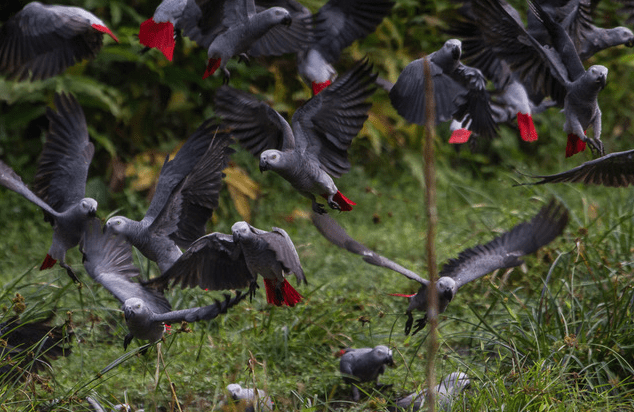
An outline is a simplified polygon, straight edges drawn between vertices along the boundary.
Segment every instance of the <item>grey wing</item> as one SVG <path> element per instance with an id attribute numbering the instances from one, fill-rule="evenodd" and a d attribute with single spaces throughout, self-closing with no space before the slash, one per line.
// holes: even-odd
<path id="1" fill-rule="evenodd" d="M 19 175 L 10 167 L 7 164 L 0 160 L 0 185 L 1 185 L 21 195 L 44 210 L 47 213 L 54 216 L 59 214 L 45 202 L 33 193 L 22 181 Z"/>
<path id="2" fill-rule="evenodd" d="M 542 22 L 551 37 L 552 45 L 556 53 L 551 53 L 549 48 L 541 46 L 541 50 L 547 52 L 543 55 L 548 58 L 550 62 L 551 72 L 555 69 L 564 80 L 574 81 L 585 74 L 585 70 L 573 41 L 563 26 L 555 21 L 551 15 L 544 10 L 540 4 L 529 0 L 529 6 L 534 13 L 537 19 Z M 563 63 L 566 73 L 561 70 L 559 62 Z M 552 57 L 554 54 L 556 58 Z"/>
<path id="3" fill-rule="evenodd" d="M 73 206 L 84 197 L 88 171 L 94 152 L 94 145 L 90 142 L 84 113 L 80 105 L 71 94 L 55 94 L 55 104 L 57 108 L 57 113 L 47 107 L 47 116 L 49 120 L 49 128 L 43 150 L 39 159 L 32 191 L 57 211 L 62 212 Z"/>
<path id="4" fill-rule="evenodd" d="M 365 262 L 378 266 L 388 268 L 401 274 L 412 280 L 422 283 L 425 281 L 419 275 L 376 253 L 357 241 L 350 237 L 348 233 L 331 217 L 327 214 L 323 214 L 311 213 L 311 220 L 319 232 L 330 242 L 339 247 L 361 256 Z"/>
<path id="5" fill-rule="evenodd" d="M 196 240 L 172 266 L 162 275 L 144 283 L 146 286 L 163 290 L 169 286 L 180 285 L 181 288 L 192 288 L 197 286 L 203 289 L 218 290 L 248 288 L 256 279 L 249 271 L 239 246 L 233 242 L 233 236 L 219 233 L 213 233 Z"/>
<path id="6" fill-rule="evenodd" d="M 193 4 L 188 6 L 183 16 L 179 22 L 179 26 L 185 35 L 194 41 L 200 46 L 207 49 L 216 36 L 233 26 L 247 20 L 247 0 L 204 0 L 202 1 L 197 1 L 195 7 Z"/>
<path id="7" fill-rule="evenodd" d="M 347 156 L 347 151 L 354 137 L 358 134 L 367 118 L 371 103 L 365 101 L 376 91 L 375 80 L 377 75 L 372 73 L 372 66 L 366 59 L 358 63 L 350 70 L 340 77 L 331 85 L 318 94 L 314 96 L 298 109 L 293 116 L 292 123 L 298 150 L 309 152 L 315 154 L 319 160 L 322 168 L 333 177 L 339 177 L 351 168 Z"/>
<path id="8" fill-rule="evenodd" d="M 424 57 L 409 63 L 401 73 L 389 93 L 390 100 L 393 106 L 401 116 L 410 122 L 423 125 L 426 119 L 426 100 L 424 72 Z M 464 97 L 467 93 L 467 89 L 442 71 L 439 66 L 430 61 L 429 65 L 432 76 L 436 109 L 436 122 L 442 122 L 450 120 L 458 108 L 458 105 L 464 103 Z"/>
<path id="9" fill-rule="evenodd" d="M 314 18 L 318 37 L 317 42 L 313 47 L 319 50 L 329 64 L 338 62 L 341 51 L 357 40 L 365 37 L 374 32 L 385 16 L 389 14 L 395 2 L 387 0 L 330 0 L 316 13 Z"/>
<path id="10" fill-rule="evenodd" d="M 256 9 L 258 12 L 271 7 L 282 7 L 291 13 L 292 19 L 290 26 L 280 25 L 275 25 L 263 36 L 254 42 L 249 49 L 248 54 L 253 56 L 268 55 L 278 56 L 286 53 L 295 53 L 304 48 L 308 47 L 314 41 L 313 18 L 312 13 L 304 6 L 293 0 L 256 0 Z"/>
<path id="11" fill-rule="evenodd" d="M 206 151 L 215 135 L 218 129 L 217 123 L 212 119 L 208 119 L 201 124 L 194 133 L 190 136 L 171 161 L 167 157 L 161 170 L 154 195 L 143 220 L 152 222 L 157 218 L 168 202 L 174 190 L 192 170 L 196 164 Z"/>
<path id="12" fill-rule="evenodd" d="M 555 50 L 543 46 L 533 37 L 529 34 L 521 23 L 516 20 L 515 13 L 511 14 L 507 8 L 511 7 L 503 0 L 479 0 L 471 3 L 474 18 L 483 34 L 485 42 L 498 57 L 506 61 L 513 71 L 517 72 L 520 79 L 527 84 L 530 84 L 530 94 L 540 93 L 550 96 L 560 104 L 563 104 L 563 100 L 566 94 L 566 85 L 570 82 L 566 67 Z"/>
<path id="13" fill-rule="evenodd" d="M 524 222 L 517 225 L 509 231 L 494 239 L 489 243 L 464 250 L 455 259 L 451 259 L 444 265 L 438 277 L 448 276 L 455 280 L 457 288 L 490 272 L 497 269 L 517 266 L 522 263 L 520 257 L 533 253 L 553 240 L 562 233 L 568 221 L 568 210 L 560 203 L 554 199 L 545 206 L 528 222 Z"/>
<path id="14" fill-rule="evenodd" d="M 0 31 L 0 72 L 13 79 L 22 80 L 28 79 L 30 71 L 35 79 L 42 80 L 57 75 L 69 66 L 82 59 L 94 57 L 102 46 L 102 33 L 92 28 L 88 19 L 75 15 L 66 15 L 58 11 L 64 9 L 60 6 L 46 6 L 36 2 L 31 2 L 5 23 Z"/>
<path id="15" fill-rule="evenodd" d="M 232 142 L 230 135 L 218 131 L 205 153 L 185 180 L 180 190 L 175 191 L 174 196 L 180 197 L 179 202 L 178 214 L 174 216 L 169 216 L 165 218 L 177 221 L 177 230 L 170 236 L 180 248 L 188 248 L 192 242 L 205 235 L 205 227 L 218 205 L 219 194 L 222 187 L 223 171 L 228 166 L 229 156 L 235 151 L 227 146 Z"/>
<path id="16" fill-rule="evenodd" d="M 586 162 L 574 168 L 564 172 L 550 175 L 538 175 L 530 177 L 543 179 L 530 184 L 543 184 L 548 183 L 575 182 L 613 187 L 626 187 L 634 183 L 634 150 L 614 153 Z"/>
<path id="17" fill-rule="evenodd" d="M 456 119 L 462 119 L 467 114 L 472 121 L 470 129 L 479 135 L 487 137 L 495 137 L 498 126 L 493 118 L 493 112 L 491 106 L 489 93 L 486 89 L 486 81 L 482 73 L 478 69 L 460 64 L 454 74 L 461 79 L 467 86 L 468 91 L 464 99 L 464 103 L 460 105 L 454 115 Z"/>
<path id="18" fill-rule="evenodd" d="M 90 277 L 103 286 L 122 303 L 131 298 L 139 298 L 145 301 L 149 308 L 156 313 L 168 312 L 171 308 L 169 303 L 161 293 L 155 290 L 149 289 L 130 279 L 139 275 L 140 271 L 133 263 L 131 246 L 122 235 L 113 235 L 109 233 L 103 233 L 100 220 L 94 217 L 87 224 L 80 243 L 80 250 L 83 255 L 83 264 Z"/>
<path id="19" fill-rule="evenodd" d="M 293 133 L 287 121 L 276 111 L 264 102 L 258 100 L 251 94 L 223 84 L 216 92 L 214 101 L 216 114 L 222 119 L 222 123 L 244 148 L 254 155 L 259 157 L 260 153 L 268 149 L 275 149 L 282 150 L 295 148 L 295 142 Z"/>
<path id="20" fill-rule="evenodd" d="M 296 249 L 290 237 L 284 229 L 273 227 L 271 232 L 266 232 L 259 235 L 267 244 L 269 249 L 275 253 L 276 259 L 283 266 L 285 273 L 293 273 L 300 284 L 302 282 L 307 283 Z"/>
<path id="21" fill-rule="evenodd" d="M 227 294 L 224 295 L 224 301 L 220 301 L 216 300 L 213 304 L 207 306 L 180 310 L 172 311 L 164 313 L 154 313 L 151 320 L 168 323 L 175 323 L 184 321 L 189 322 L 194 322 L 204 320 L 211 320 L 219 316 L 219 315 L 227 313 L 227 310 L 235 306 L 243 300 L 249 294 L 244 294 L 238 291 L 234 297 Z"/>

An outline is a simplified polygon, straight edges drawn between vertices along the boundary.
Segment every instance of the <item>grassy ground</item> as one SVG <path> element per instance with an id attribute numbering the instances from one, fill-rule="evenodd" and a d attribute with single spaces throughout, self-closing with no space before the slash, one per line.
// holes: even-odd
<path id="1" fill-rule="evenodd" d="M 25 383 L 3 382 L 0 398 L 3 410 L 83 410 L 88 407 L 83 399 L 90 394 L 107 405 L 126 401 L 135 408 L 174 410 L 176 397 L 183 410 L 209 410 L 218 406 L 227 384 L 234 382 L 266 390 L 275 400 L 277 410 L 383 410 L 395 398 L 425 385 L 426 331 L 410 338 L 403 335 L 405 301 L 387 294 L 416 291 L 416 284 L 397 274 L 365 264 L 360 258 L 327 244 L 306 218 L 310 205 L 273 174 L 252 173 L 262 186 L 262 197 L 253 204 L 253 225 L 268 230 L 274 225 L 286 229 L 296 244 L 309 284 L 298 288 L 306 299 L 295 308 L 267 306 L 263 291 L 216 321 L 174 328 L 161 346 L 162 360 L 157 359 L 157 346 L 143 355 L 136 352 L 144 342 L 133 341 L 130 356 L 105 373 L 101 371 L 124 354 L 122 343 L 127 332 L 119 303 L 84 274 L 79 252 L 71 252 L 68 261 L 82 273 L 83 287 L 77 288 L 61 269 L 36 270 L 49 245 L 51 231 L 34 207 L 15 194 L 4 191 L 0 201 L 1 241 L 0 250 L 1 304 L 9 317 L 16 293 L 26 298 L 25 320 L 53 310 L 55 325 L 69 320 L 74 336 L 72 355 L 52 362 L 52 368 Z M 501 161 L 497 166 L 488 166 L 464 151 L 458 154 L 443 143 L 439 145 L 438 178 L 438 262 L 444 262 L 464 248 L 487 241 L 521 221 L 530 219 L 551 196 L 559 197 L 569 208 L 572 216 L 564 235 L 526 260 L 525 266 L 489 275 L 464 287 L 440 319 L 440 350 L 436 361 L 438 377 L 457 371 L 468 373 L 472 387 L 456 401 L 455 410 L 631 410 L 634 406 L 632 383 L 634 357 L 631 306 L 633 298 L 631 268 L 634 243 L 633 194 L 630 189 L 615 190 L 574 185 L 512 187 L 514 181 L 528 181 L 507 165 L 529 172 L 542 171 L 528 155 L 518 156 L 514 136 L 507 132 L 493 147 Z M 344 193 L 359 204 L 353 212 L 335 216 L 351 235 L 376 251 L 425 276 L 424 241 L 426 224 L 419 175 L 419 153 L 412 152 L 403 161 L 374 159 L 369 153 L 353 158 L 353 170 L 337 182 Z M 383 374 L 382 382 L 394 385 L 381 393 L 366 385 L 367 394 L 357 406 L 351 402 L 350 389 L 342 383 L 335 354 L 340 348 L 370 346 L 388 344 L 394 351 L 397 366 Z M 211 303 L 216 294 L 195 290 L 170 290 L 167 295 L 176 309 Z M 233 222 L 240 219 L 225 195 L 215 224 L 209 229 L 227 233 Z M 563 155 L 563 143 L 547 140 L 532 150 Z M 141 259 L 144 276 L 156 275 L 157 267 Z M 253 170 L 252 158 L 238 154 L 237 160 Z M 561 161 L 547 166 L 560 170 L 567 166 Z M 112 210 L 101 209 L 98 216 L 105 218 Z"/>

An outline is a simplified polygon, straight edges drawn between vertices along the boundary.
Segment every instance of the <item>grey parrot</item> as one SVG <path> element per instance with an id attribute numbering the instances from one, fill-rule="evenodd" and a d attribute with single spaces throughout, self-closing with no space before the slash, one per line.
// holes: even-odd
<path id="1" fill-rule="evenodd" d="M 536 182 L 525 184 L 543 184 L 548 183 L 575 182 L 613 187 L 626 187 L 634 183 L 634 149 L 632 150 L 612 153 L 604 156 L 584 163 L 567 171 L 550 175 L 537 175 L 529 177 L 543 179 Z"/>
<path id="2" fill-rule="evenodd" d="M 194 241 L 205 234 L 205 226 L 218 204 L 218 198 L 223 176 L 222 170 L 227 166 L 230 154 L 234 151 L 227 146 L 232 142 L 227 134 L 219 132 L 217 124 L 210 120 L 202 124 L 186 142 L 170 162 L 167 157 L 161 171 L 155 193 L 144 217 L 140 222 L 121 216 L 111 217 L 106 223 L 104 230 L 122 235 L 145 256 L 158 264 L 160 272 L 164 273 L 182 254 L 180 247 L 187 248 Z"/>
<path id="3" fill-rule="evenodd" d="M 23 80 L 29 79 L 42 80 L 57 75 L 76 62 L 88 58 L 93 58 L 102 46 L 102 34 L 107 34 L 118 42 L 116 37 L 99 18 L 82 8 L 57 5 L 44 5 L 35 1 L 28 4 L 4 24 L 0 30 L 0 73 L 12 79 Z"/>
<path id="4" fill-rule="evenodd" d="M 329 241 L 335 245 L 358 255 L 362 256 L 364 261 L 370 264 L 390 269 L 420 283 L 426 282 L 419 275 L 384 257 L 376 253 L 352 238 L 333 218 L 326 214 L 311 213 L 311 220 L 319 232 Z"/>
<path id="5" fill-rule="evenodd" d="M 495 135 L 497 126 L 492 117 L 490 101 L 486 88 L 486 81 L 482 73 L 477 69 L 464 65 L 460 61 L 462 47 L 460 40 L 450 39 L 444 43 L 442 48 L 423 58 L 415 60 L 406 66 L 389 92 L 389 96 L 392 104 L 399 114 L 412 123 L 424 125 L 426 117 L 426 105 L 424 71 L 424 59 L 429 62 L 433 84 L 437 123 L 451 120 L 452 118 L 463 119 L 468 113 L 472 120 L 470 127 L 472 131 L 482 136 L 491 137 Z M 465 143 L 468 139 L 471 133 L 465 129 L 461 129 L 452 134 L 449 143 Z"/>
<path id="6" fill-rule="evenodd" d="M 58 113 L 47 107 L 47 117 L 49 121 L 49 128 L 43 150 L 39 159 L 32 192 L 8 165 L 0 161 L 0 184 L 20 194 L 44 210 L 45 221 L 50 222 L 53 227 L 53 239 L 47 255 L 40 268 L 42 270 L 52 267 L 57 261 L 75 282 L 79 282 L 71 267 L 65 263 L 65 252 L 78 244 L 87 220 L 96 215 L 97 203 L 94 199 L 85 197 L 85 188 L 88 170 L 94 151 L 94 146 L 89 140 L 87 126 L 82 108 L 72 95 L 64 94 L 55 94 L 55 102 Z"/>
<path id="7" fill-rule="evenodd" d="M 81 240 L 80 249 L 84 257 L 84 267 L 91 278 L 103 286 L 116 298 L 123 304 L 122 308 L 129 331 L 124 341 L 124 350 L 133 338 L 154 341 L 161 339 L 165 330 L 164 324 L 178 323 L 183 321 L 192 322 L 203 320 L 212 320 L 240 302 L 246 295 L 239 292 L 232 298 L 226 294 L 224 302 L 217 301 L 212 305 L 172 311 L 170 304 L 160 291 L 151 289 L 131 280 L 139 275 L 140 271 L 133 263 L 131 246 L 122 235 L 118 235 L 103 231 L 97 218 L 90 221 Z"/>
<path id="8" fill-rule="evenodd" d="M 439 407 L 437 410 L 444 412 L 451 412 L 454 398 L 458 396 L 464 389 L 470 385 L 470 381 L 467 375 L 461 372 L 454 372 L 442 379 L 441 383 L 435 387 L 437 403 Z M 415 392 L 407 396 L 400 399 L 396 402 L 396 408 L 388 408 L 388 410 L 397 411 L 416 412 L 422 410 L 426 399 L 427 389 L 420 392 Z"/>
<path id="9" fill-rule="evenodd" d="M 352 393 L 354 402 L 358 402 L 360 398 L 359 388 L 354 384 L 373 381 L 379 386 L 379 376 L 385 372 L 385 366 L 394 366 L 392 351 L 387 346 L 379 345 L 373 348 L 345 349 L 341 350 L 340 367 L 340 371 L 344 376 L 344 382 L 352 384 Z"/>
<path id="10" fill-rule="evenodd" d="M 522 81 L 530 82 L 532 93 L 549 96 L 564 108 L 566 119 L 563 130 L 568 134 L 567 157 L 585 149 L 586 142 L 590 143 L 592 148 L 602 153 L 604 149 L 600 139 L 601 127 L 601 113 L 597 101 L 598 94 L 605 86 L 608 68 L 598 65 L 591 66 L 586 72 L 572 41 L 562 25 L 558 23 L 536 3 L 529 3 L 537 19 L 542 22 L 552 41 L 552 47 L 542 45 L 536 38 L 532 36 L 500 0 L 481 0 L 472 4 L 472 10 L 492 51 L 507 62 L 513 71 L 517 71 Z M 585 128 L 593 125 L 593 138 L 585 137 Z"/>
<path id="11" fill-rule="evenodd" d="M 467 283 L 477 279 L 497 269 L 515 267 L 523 263 L 520 257 L 533 253 L 552 241 L 562 233 L 568 222 L 568 211 L 562 204 L 553 199 L 546 205 L 528 222 L 521 223 L 486 244 L 466 249 L 459 253 L 458 257 L 450 260 L 444 265 L 438 276 L 436 283 L 438 295 L 438 313 L 443 313 L 454 298 L 459 288 Z M 412 295 L 395 295 L 409 298 L 409 305 L 406 312 L 408 317 L 404 333 L 409 334 L 414 321 L 412 313 L 414 310 L 427 311 L 428 280 L 424 280 L 416 294 Z M 427 319 L 423 317 L 417 321 L 414 335 L 425 326 Z"/>
<path id="12" fill-rule="evenodd" d="M 308 18 L 315 24 L 315 34 L 311 42 L 297 52 L 299 74 L 312 89 L 313 93 L 317 94 L 332 83 L 337 76 L 337 72 L 333 66 L 339 59 L 342 50 L 354 42 L 371 34 L 382 21 L 390 12 L 395 3 L 390 0 L 329 0 L 314 15 L 305 7 L 294 0 L 255 0 L 256 8 L 260 8 L 277 6 L 292 10 L 304 18 Z M 259 45 L 255 45 L 249 54 L 256 55 L 260 54 Z"/>
<path id="13" fill-rule="evenodd" d="M 15 316 L 11 316 L 6 320 L 0 323 L 0 339 L 3 343 L 0 347 L 0 357 L 2 361 L 0 367 L 0 380 L 4 385 L 8 382 L 27 378 L 30 373 L 36 373 L 51 366 L 48 361 L 71 355 L 71 342 L 74 333 L 63 326 L 49 326 L 52 315 L 45 319 L 24 321 Z"/>
<path id="14" fill-rule="evenodd" d="M 232 226 L 232 235 L 213 233 L 198 239 L 169 270 L 159 277 L 150 280 L 144 285 L 163 290 L 170 285 L 179 284 L 183 287 L 197 287 L 213 290 L 223 290 L 249 287 L 251 295 L 257 286 L 256 280 L 259 273 L 263 278 L 266 290 L 267 302 L 279 306 L 283 305 L 294 306 L 303 298 L 285 279 L 286 275 L 293 273 L 298 282 L 307 282 L 296 250 L 288 234 L 282 229 L 274 227 L 271 232 L 260 230 L 241 220 Z"/>
<path id="15" fill-rule="evenodd" d="M 215 97 L 215 110 L 232 134 L 244 148 L 260 159 L 260 171 L 273 170 L 289 182 L 298 192 L 312 201 L 312 210 L 318 213 L 325 213 L 325 207 L 317 202 L 316 197 L 320 195 L 327 199 L 328 205 L 335 210 L 350 211 L 355 203 L 343 196 L 336 186 L 331 176 L 338 178 L 350 169 L 347 152 L 352 140 L 361 129 L 372 104 L 365 101 L 376 90 L 373 86 L 376 75 L 372 74 L 372 66 L 363 60 L 345 74 L 338 78 L 334 84 L 313 97 L 296 110 L 291 120 L 292 128 L 281 115 L 265 103 L 256 99 L 250 94 L 225 86 L 219 87 Z"/>
<path id="16" fill-rule="evenodd" d="M 266 392 L 260 389 L 243 388 L 238 384 L 229 384 L 226 388 L 233 401 L 245 401 L 245 405 L 244 412 L 272 412 L 274 408 L 273 402 Z"/>
<path id="17" fill-rule="evenodd" d="M 226 67 L 228 60 L 234 56 L 247 57 L 252 47 L 257 47 L 257 54 L 278 55 L 285 53 L 297 52 L 311 39 L 313 30 L 311 20 L 307 17 L 298 16 L 297 21 L 293 21 L 294 15 L 286 9 L 281 7 L 273 7 L 257 12 L 254 0 L 221 0 L 209 1 L 202 1 L 197 13 L 189 13 L 185 18 L 181 18 L 180 25 L 184 34 L 201 46 L 208 50 L 208 63 L 203 79 L 214 73 L 218 68 L 222 69 L 225 75 L 225 84 L 229 79 L 230 74 Z M 285 30 L 280 25 L 286 26 Z"/>

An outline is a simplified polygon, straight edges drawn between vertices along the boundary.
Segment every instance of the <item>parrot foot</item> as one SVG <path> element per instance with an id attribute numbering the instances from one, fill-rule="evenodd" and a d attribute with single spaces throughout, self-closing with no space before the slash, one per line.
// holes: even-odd
<path id="1" fill-rule="evenodd" d="M 248 55 L 246 53 L 242 53 L 238 55 L 238 60 L 240 63 L 244 63 L 248 65 L 250 63 L 250 59 Z"/>
<path id="2" fill-rule="evenodd" d="M 405 327 L 404 333 L 408 336 L 411 331 L 411 329 L 414 321 L 413 316 L 411 312 L 407 312 L 407 314 L 408 318 L 406 322 Z"/>
<path id="3" fill-rule="evenodd" d="M 599 139 L 587 138 L 587 142 L 589 145 L 593 153 L 597 153 L 601 157 L 605 155 L 604 147 L 602 141 Z"/>
<path id="4" fill-rule="evenodd" d="M 60 267 L 61 266 L 65 269 L 68 275 L 75 283 L 80 284 L 81 284 L 80 280 L 78 278 L 71 267 L 65 263 L 61 261 L 59 263 Z"/>
<path id="5" fill-rule="evenodd" d="M 331 198 L 332 199 L 328 199 L 328 204 L 332 209 L 341 211 L 341 208 L 338 203 Z"/>
<path id="6" fill-rule="evenodd" d="M 248 292 L 249 299 L 250 303 L 255 295 L 257 289 L 259 289 L 259 286 L 256 281 L 254 281 L 250 284 Z"/>
<path id="7" fill-rule="evenodd" d="M 124 339 L 123 346 L 125 351 L 127 348 L 131 342 L 133 338 L 133 335 L 131 334 L 127 334 Z"/>
<path id="8" fill-rule="evenodd" d="M 316 213 L 322 215 L 320 214 L 325 214 L 327 213 L 325 208 L 324 205 L 321 204 L 315 201 L 313 201 L 312 204 L 312 210 Z"/>
<path id="9" fill-rule="evenodd" d="M 421 318 L 416 321 L 414 329 L 412 333 L 412 335 L 414 335 L 424 328 L 426 326 L 427 322 L 427 317 L 425 314 L 425 316 Z"/>
<path id="10" fill-rule="evenodd" d="M 222 68 L 224 74 L 223 79 L 223 85 L 227 85 L 229 82 L 231 75 L 229 71 L 225 66 L 223 69 Z"/>

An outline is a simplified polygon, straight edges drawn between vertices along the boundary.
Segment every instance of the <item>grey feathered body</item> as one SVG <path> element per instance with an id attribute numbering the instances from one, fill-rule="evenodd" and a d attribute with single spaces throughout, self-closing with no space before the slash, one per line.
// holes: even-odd
<path id="1" fill-rule="evenodd" d="M 596 139 L 600 139 L 601 129 L 601 111 L 598 104 L 598 94 L 603 88 L 603 84 L 598 84 L 586 73 L 578 79 L 568 88 L 568 92 L 564 100 L 564 111 L 566 114 L 566 119 L 564 125 L 564 131 L 567 133 L 573 133 L 581 137 L 589 126 L 593 124 L 593 134 Z"/>
<path id="2" fill-rule="evenodd" d="M 137 248 L 144 256 L 152 261 L 156 262 L 161 273 L 167 271 L 182 254 L 181 250 L 171 238 L 158 234 L 153 233 L 150 229 L 151 224 L 144 220 L 138 221 L 129 220 L 126 224 L 130 228 L 126 230 L 125 234 L 129 242 Z"/>
<path id="3" fill-rule="evenodd" d="M 385 365 L 393 363 L 391 351 L 386 347 L 381 345 L 374 348 L 369 348 L 349 349 L 344 353 L 340 359 L 340 371 L 345 374 L 354 376 L 354 378 L 344 377 L 345 382 L 365 382 L 376 381 L 380 375 L 385 372 Z"/>
<path id="4" fill-rule="evenodd" d="M 283 168 L 270 167 L 286 180 L 302 195 L 314 201 L 316 196 L 324 195 L 329 196 L 334 196 L 338 190 L 333 180 L 321 167 L 319 160 L 309 153 L 291 150 L 283 152 L 285 159 Z"/>
<path id="5" fill-rule="evenodd" d="M 78 245 L 87 222 L 95 215 L 94 211 L 86 211 L 81 204 L 78 204 L 61 213 L 55 218 L 53 226 L 53 234 L 52 243 L 47 254 L 53 258 L 61 262 L 65 262 L 65 257 L 66 251 Z M 91 204 L 94 203 L 96 209 L 96 202 L 92 199 L 88 198 L 84 200 Z"/>

